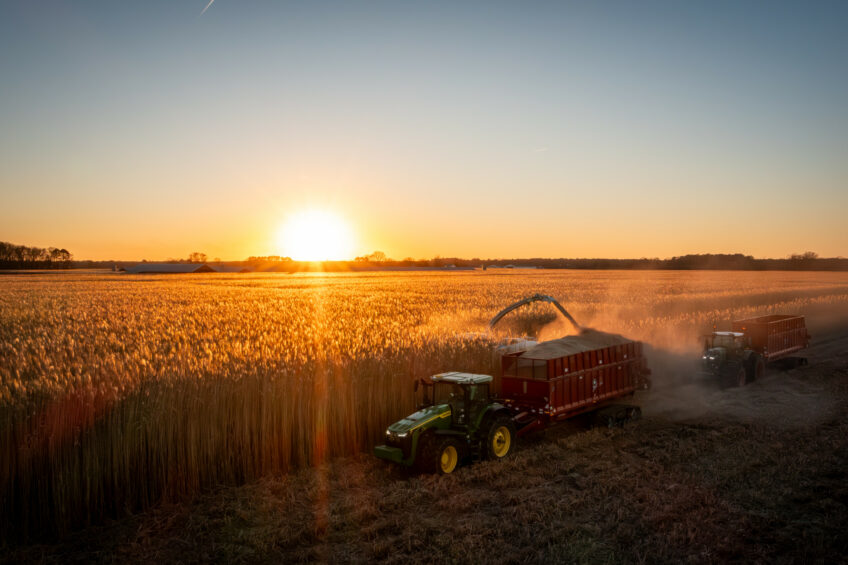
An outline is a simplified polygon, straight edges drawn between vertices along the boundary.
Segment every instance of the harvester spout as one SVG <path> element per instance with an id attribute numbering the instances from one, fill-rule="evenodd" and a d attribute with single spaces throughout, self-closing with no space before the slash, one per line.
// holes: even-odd
<path id="1" fill-rule="evenodd" d="M 550 296 L 537 293 L 533 295 L 518 301 L 505 308 L 493 317 L 489 323 L 489 329 L 491 330 L 505 315 L 514 310 L 530 303 L 539 301 L 552 303 L 579 332 L 582 328 L 557 300 Z"/>

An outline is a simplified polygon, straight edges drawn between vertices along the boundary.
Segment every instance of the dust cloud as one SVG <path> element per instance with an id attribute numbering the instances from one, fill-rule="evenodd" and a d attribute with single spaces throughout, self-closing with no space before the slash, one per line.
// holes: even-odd
<path id="1" fill-rule="evenodd" d="M 714 378 L 708 377 L 699 378 L 696 370 L 687 369 L 684 363 L 678 359 L 669 360 L 667 352 L 656 351 L 649 353 L 649 363 L 653 369 L 654 388 L 639 400 L 644 413 L 677 421 L 686 421 L 711 418 L 744 422 L 760 422 L 779 427 L 802 427 L 829 417 L 836 408 L 836 402 L 828 393 L 825 383 L 816 381 L 817 372 L 809 366 L 786 370 L 770 366 L 763 378 L 740 388 L 721 388 Z"/>
<path id="2" fill-rule="evenodd" d="M 808 330 L 813 336 L 810 348 L 798 354 L 809 359 L 808 366 L 787 367 L 778 362 L 769 364 L 765 376 L 741 388 L 722 388 L 714 377 L 700 377 L 697 364 L 700 355 L 686 355 L 648 343 L 646 353 L 652 371 L 653 389 L 640 400 L 644 413 L 679 421 L 712 418 L 750 423 L 765 423 L 774 427 L 791 428 L 808 426 L 832 416 L 838 404 L 828 388 L 834 369 L 847 364 L 842 357 L 848 358 L 848 352 L 842 351 L 848 332 L 848 306 L 836 309 L 811 309 L 805 313 Z"/>
<path id="3" fill-rule="evenodd" d="M 676 421 L 687 421 L 711 419 L 749 423 L 764 423 L 774 427 L 791 428 L 807 426 L 827 418 L 833 414 L 837 403 L 829 392 L 826 373 L 832 370 L 835 352 L 826 347 L 831 344 L 838 349 L 848 335 L 848 305 L 812 305 L 800 313 L 805 315 L 809 334 L 813 335 L 810 349 L 799 355 L 809 357 L 810 365 L 786 369 L 778 363 L 770 364 L 762 378 L 743 387 L 723 388 L 716 377 L 699 373 L 699 366 L 703 335 L 712 331 L 711 324 L 654 325 L 650 323 L 634 323 L 633 319 L 652 320 L 651 312 L 629 311 L 626 319 L 617 311 L 585 316 L 593 329 L 618 333 L 643 342 L 648 363 L 652 371 L 652 390 L 634 397 L 641 406 L 644 414 Z M 545 325 L 539 332 L 540 341 L 576 334 L 577 330 L 565 321 L 558 319 Z"/>
<path id="4" fill-rule="evenodd" d="M 651 392 L 637 394 L 634 401 L 642 404 L 644 414 L 675 420 L 717 419 L 744 422 L 765 422 L 784 427 L 802 426 L 832 414 L 835 405 L 827 388 L 833 372 L 833 352 L 821 348 L 828 343 L 843 344 L 848 337 L 848 306 L 844 283 L 804 278 L 783 280 L 777 285 L 767 285 L 757 276 L 730 277 L 721 273 L 694 274 L 660 273 L 629 273 L 618 279 L 614 274 L 601 283 L 588 282 L 585 289 L 539 288 L 539 292 L 555 296 L 583 328 L 618 334 L 644 343 L 653 383 Z M 741 388 L 722 388 L 715 377 L 700 375 L 699 368 L 704 336 L 715 329 L 728 330 L 733 320 L 775 313 L 798 314 L 806 316 L 808 332 L 812 335 L 811 348 L 803 354 L 810 358 L 810 365 L 792 369 L 769 366 L 765 376 Z M 508 337 L 525 336 L 541 342 L 576 334 L 580 332 L 547 304 L 533 304 L 508 315 L 493 333 L 483 329 L 489 312 L 475 309 L 473 319 L 460 320 L 456 328 L 474 326 L 495 343 Z"/>

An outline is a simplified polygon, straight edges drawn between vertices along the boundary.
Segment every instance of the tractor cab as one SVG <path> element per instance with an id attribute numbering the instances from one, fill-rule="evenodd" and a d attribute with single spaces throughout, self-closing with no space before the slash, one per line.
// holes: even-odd
<path id="1" fill-rule="evenodd" d="M 740 359 L 749 345 L 749 339 L 743 332 L 723 331 L 716 331 L 709 335 L 705 336 L 704 349 L 702 356 L 702 363 L 705 370 L 714 372 L 720 370 L 728 361 Z"/>
<path id="2" fill-rule="evenodd" d="M 728 350 L 739 349 L 744 349 L 748 344 L 748 339 L 743 332 L 723 331 L 717 331 L 705 337 L 705 351 L 714 348 L 724 348 Z"/>
<path id="3" fill-rule="evenodd" d="M 490 384 L 492 380 L 492 376 L 455 372 L 449 372 L 432 376 L 429 383 L 425 380 L 420 381 L 424 386 L 422 407 L 446 405 L 450 408 L 453 426 L 465 426 L 470 421 L 475 421 L 480 412 L 485 410 L 490 403 Z"/>

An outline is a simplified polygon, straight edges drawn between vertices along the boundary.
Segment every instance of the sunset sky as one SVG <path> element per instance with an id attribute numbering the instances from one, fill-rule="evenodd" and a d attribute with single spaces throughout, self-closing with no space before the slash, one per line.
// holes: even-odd
<path id="1" fill-rule="evenodd" d="M 201 251 L 212 257 L 241 260 L 249 255 L 287 254 L 287 226 L 306 213 L 330 214 L 346 223 L 351 256 L 381 250 L 391 257 L 666 257 L 688 253 L 737 252 L 772 258 L 812 249 L 823 256 L 848 255 L 848 2 L 440 2 L 364 1 L 328 3 L 217 0 L 201 15 L 208 1 L 0 2 L 0 240 L 29 245 L 66 247 L 80 259 L 164 259 Z"/>

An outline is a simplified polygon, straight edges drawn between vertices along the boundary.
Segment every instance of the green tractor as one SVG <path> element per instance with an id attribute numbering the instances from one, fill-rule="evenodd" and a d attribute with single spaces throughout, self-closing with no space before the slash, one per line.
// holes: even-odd
<path id="1" fill-rule="evenodd" d="M 463 459 L 500 459 L 509 455 L 515 446 L 516 428 L 511 412 L 492 398 L 490 392 L 492 376 L 455 372 L 433 375 L 429 380 L 416 381 L 416 393 L 423 383 L 423 401 L 416 412 L 390 425 L 386 431 L 386 444 L 375 447 L 375 455 L 380 458 L 409 467 L 414 466 L 423 471 L 444 474 L 452 473 Z"/>
<path id="2" fill-rule="evenodd" d="M 723 387 L 741 387 L 762 377 L 765 372 L 765 360 L 762 354 L 752 349 L 750 337 L 741 332 L 725 331 L 716 331 L 705 337 L 704 350 L 702 355 L 701 366 L 704 373 L 713 375 L 719 379 L 719 384 Z"/>

